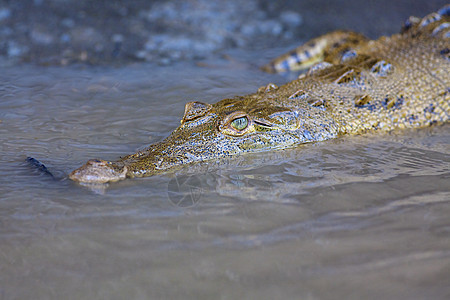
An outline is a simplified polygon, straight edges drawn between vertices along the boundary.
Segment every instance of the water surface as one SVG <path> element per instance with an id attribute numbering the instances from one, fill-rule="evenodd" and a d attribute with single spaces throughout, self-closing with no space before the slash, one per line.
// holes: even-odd
<path id="1" fill-rule="evenodd" d="M 3 69 L 0 75 L 0 293 L 0 299 L 174 299 L 235 299 L 239 298 L 256 299 L 446 299 L 450 294 L 450 145 L 449 125 L 383 134 L 371 134 L 344 138 L 271 153 L 254 154 L 193 167 L 176 174 L 129 180 L 111 184 L 106 190 L 92 190 L 64 179 L 56 181 L 32 169 L 25 161 L 26 156 L 36 157 L 61 178 L 90 158 L 115 159 L 165 137 L 179 124 L 185 102 L 195 100 L 213 103 L 226 97 L 253 92 L 260 86 L 269 82 L 282 83 L 287 78 L 264 74 L 250 66 L 224 61 L 212 67 L 199 67 L 187 62 L 164 68 L 148 64 L 116 68 L 43 68 L 26 66 Z"/>

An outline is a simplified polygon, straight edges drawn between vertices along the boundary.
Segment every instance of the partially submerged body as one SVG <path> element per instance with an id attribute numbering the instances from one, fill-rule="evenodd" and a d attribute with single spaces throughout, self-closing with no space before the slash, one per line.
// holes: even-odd
<path id="1" fill-rule="evenodd" d="M 171 170 L 192 163 L 232 156 L 247 152 L 265 151 L 290 147 L 304 143 L 321 141 L 347 134 L 357 134 L 369 131 L 388 131 L 398 128 L 416 128 L 449 121 L 450 112 L 450 6 L 446 7 L 422 19 L 410 18 L 400 34 L 371 41 L 356 33 L 340 31 L 322 36 L 283 56 L 263 68 L 267 71 L 285 71 L 313 66 L 309 71 L 298 79 L 280 87 L 270 84 L 258 90 L 255 94 L 223 100 L 213 105 L 199 102 L 188 102 L 180 126 L 167 138 L 143 151 L 126 156 L 115 162 L 91 160 L 68 176 L 73 180 L 85 183 L 103 183 L 133 177 L 149 176 Z"/>

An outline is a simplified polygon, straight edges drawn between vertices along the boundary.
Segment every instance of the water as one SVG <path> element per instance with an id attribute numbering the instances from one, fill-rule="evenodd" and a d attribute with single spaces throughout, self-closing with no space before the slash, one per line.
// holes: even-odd
<path id="1" fill-rule="evenodd" d="M 2 70 L 0 77 L 0 275 L 0 299 L 174 299 L 238 299 L 344 299 L 443 299 L 449 297 L 450 257 L 450 144 L 449 125 L 383 134 L 371 134 L 344 138 L 271 153 L 261 153 L 183 170 L 178 174 L 128 180 L 112 184 L 105 190 L 91 190 L 66 180 L 56 181 L 31 169 L 25 161 L 26 156 L 33 156 L 43 161 L 60 178 L 91 158 L 115 159 L 167 136 L 178 125 L 186 101 L 198 100 L 212 103 L 226 97 L 253 92 L 261 85 L 271 82 L 282 83 L 286 78 L 264 74 L 249 66 L 223 61 L 212 67 L 199 67 L 189 63 L 160 67 L 145 64 L 118 68 L 63 68 L 13 67 Z"/>

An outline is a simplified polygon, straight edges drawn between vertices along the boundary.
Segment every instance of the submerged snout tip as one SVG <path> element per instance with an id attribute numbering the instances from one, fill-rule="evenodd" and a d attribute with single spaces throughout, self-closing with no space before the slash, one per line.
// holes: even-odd
<path id="1" fill-rule="evenodd" d="M 127 168 L 126 166 L 118 166 L 111 162 L 103 160 L 95 159 L 91 159 L 85 164 L 79 168 L 73 171 L 69 174 L 69 178 L 74 181 L 82 183 L 92 183 L 97 184 L 111 182 L 121 180 L 126 178 Z"/>

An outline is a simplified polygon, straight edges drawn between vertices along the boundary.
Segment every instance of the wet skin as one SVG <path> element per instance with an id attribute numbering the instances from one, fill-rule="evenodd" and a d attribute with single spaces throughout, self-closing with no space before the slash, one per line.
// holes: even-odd
<path id="1" fill-rule="evenodd" d="M 416 128 L 449 121 L 450 112 L 450 6 L 446 7 L 421 19 L 412 17 L 406 22 L 401 33 L 371 42 L 358 33 L 339 31 L 324 35 L 275 60 L 262 68 L 267 71 L 284 71 L 303 68 L 313 65 L 309 71 L 295 80 L 280 87 L 270 84 L 259 89 L 255 94 L 223 100 L 214 104 L 187 102 L 181 125 L 166 139 L 140 152 L 126 156 L 117 161 L 91 160 L 68 176 L 71 180 L 86 183 L 104 183 L 132 177 L 142 177 L 175 170 L 188 164 L 234 156 L 247 152 L 270 151 L 334 138 L 347 134 L 359 134 L 370 131 L 389 131 L 399 128 Z"/>

